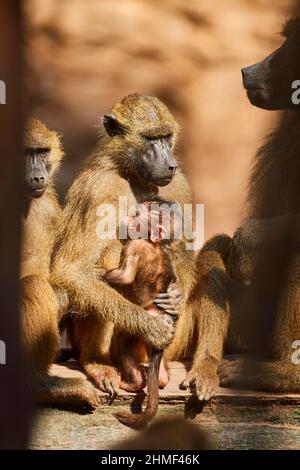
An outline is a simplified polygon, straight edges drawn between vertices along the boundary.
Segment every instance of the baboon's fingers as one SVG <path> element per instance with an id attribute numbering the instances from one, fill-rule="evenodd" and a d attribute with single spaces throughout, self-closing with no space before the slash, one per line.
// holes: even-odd
<path id="1" fill-rule="evenodd" d="M 164 309 L 164 312 L 170 315 L 171 315 L 173 321 L 177 321 L 178 319 L 178 313 L 176 311 L 168 309 Z"/>
<path id="2" fill-rule="evenodd" d="M 80 400 L 80 401 L 85 402 L 92 407 L 95 408 L 100 404 L 100 396 L 99 392 L 90 382 L 86 381 L 84 382 L 83 382 L 82 386 L 78 387 L 78 392 Z"/>
<path id="3" fill-rule="evenodd" d="M 110 399 L 111 398 L 115 395 L 114 389 L 112 385 L 112 383 L 108 382 L 107 384 L 107 388 Z"/>
<path id="4" fill-rule="evenodd" d="M 157 300 L 162 299 L 169 299 L 170 295 L 167 291 L 166 293 L 159 293 L 156 298 L 154 302 Z"/>
<path id="5" fill-rule="evenodd" d="M 112 397 L 114 398 L 118 396 L 119 396 L 119 390 L 117 386 L 115 386 L 117 385 L 113 383 L 112 385 L 113 393 Z"/>
<path id="6" fill-rule="evenodd" d="M 199 400 L 202 401 L 207 401 L 211 399 L 215 394 L 215 392 L 212 387 L 209 386 L 205 387 L 205 385 L 202 389 L 200 395 L 198 392 L 197 395 Z"/>
<path id="7" fill-rule="evenodd" d="M 161 301 L 163 301 L 167 303 L 172 304 L 178 305 L 179 304 L 181 300 L 181 296 L 174 296 L 167 293 L 166 293 L 164 294 L 157 294 L 159 295 L 155 298 L 154 303 Z"/>
<path id="8" fill-rule="evenodd" d="M 168 309 L 174 311 L 175 314 L 177 310 L 173 307 L 172 308 L 172 303 L 164 302 L 155 302 L 155 305 L 160 308 L 166 311 L 166 309 Z"/>
<path id="9" fill-rule="evenodd" d="M 195 377 L 189 374 L 187 374 L 186 378 L 182 381 L 179 387 L 181 389 L 185 390 L 190 387 L 194 387 L 195 383 Z"/>
<path id="10" fill-rule="evenodd" d="M 186 390 L 188 387 L 188 383 L 186 381 L 182 381 L 179 385 L 179 388 L 182 390 Z"/>
<path id="11" fill-rule="evenodd" d="M 103 378 L 101 381 L 100 387 L 102 390 L 103 391 L 108 394 L 110 398 L 115 395 L 115 392 L 113 387 L 112 384 L 111 380 L 106 378 Z"/>
<path id="12" fill-rule="evenodd" d="M 111 382 L 111 384 L 113 391 L 113 397 L 115 397 L 119 395 L 119 380 L 115 379 L 114 378 Z"/>

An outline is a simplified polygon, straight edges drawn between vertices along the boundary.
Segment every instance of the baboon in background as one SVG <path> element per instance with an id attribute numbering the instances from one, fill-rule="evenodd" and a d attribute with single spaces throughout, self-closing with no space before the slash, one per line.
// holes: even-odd
<path id="1" fill-rule="evenodd" d="M 203 430 L 200 426 L 196 426 L 188 421 L 183 419 L 173 418 L 165 418 L 155 422 L 144 431 L 138 435 L 129 438 L 116 445 L 113 449 L 118 450 L 197 450 L 211 450 L 215 448 L 214 442 L 207 430 Z"/>
<path id="2" fill-rule="evenodd" d="M 118 218 L 120 196 L 127 196 L 128 206 L 158 197 L 173 201 L 180 205 L 191 202 L 190 190 L 185 178 L 177 166 L 173 151 L 178 133 L 178 125 L 166 107 L 157 98 L 133 94 L 125 98 L 113 108 L 112 114 L 103 117 L 103 132 L 99 148 L 87 162 L 69 190 L 63 215 L 63 225 L 55 247 L 52 263 L 52 282 L 66 289 L 70 302 L 69 309 L 73 314 L 71 333 L 71 342 L 79 354 L 79 361 L 87 375 L 103 390 L 113 394 L 117 391 L 121 378 L 111 362 L 110 349 L 114 325 L 119 330 L 136 336 L 157 349 L 163 349 L 173 340 L 174 326 L 168 315 L 151 316 L 141 307 L 132 303 L 102 280 L 96 278 L 95 265 L 108 271 L 119 266 L 122 244 L 120 240 L 102 240 L 97 237 L 97 207 L 102 204 L 110 204 L 111 210 L 115 209 Z M 194 285 L 194 253 L 186 250 L 184 240 L 174 240 L 170 245 L 170 255 L 184 302 Z M 190 354 L 197 339 L 196 321 L 191 300 L 185 307 L 176 329 L 176 347 L 170 351 Z M 163 309 L 176 311 L 179 294 L 174 286 L 160 295 L 158 301 Z"/>
<path id="3" fill-rule="evenodd" d="M 53 363 L 57 354 L 59 334 L 58 327 L 58 314 L 59 306 L 57 297 L 49 282 L 50 257 L 56 235 L 60 225 L 62 216 L 60 207 L 53 186 L 53 175 L 58 168 L 64 154 L 61 145 L 60 139 L 57 133 L 48 129 L 43 123 L 37 120 L 29 120 L 26 125 L 24 137 L 25 181 L 27 192 L 27 196 L 24 202 L 22 221 L 23 233 L 21 260 L 21 323 L 24 348 L 30 365 L 33 370 L 33 376 L 36 388 L 38 401 L 45 403 L 86 403 L 92 406 L 96 405 L 99 400 L 97 390 L 87 381 L 75 379 L 62 379 L 48 374 L 49 365 Z"/>
<path id="4" fill-rule="evenodd" d="M 261 62 L 242 70 L 244 85 L 251 103 L 261 108 L 273 110 L 288 110 L 282 122 L 258 152 L 252 173 L 248 198 L 249 208 L 249 218 L 236 232 L 232 241 L 224 238 L 223 265 L 220 270 L 212 270 L 222 284 L 224 291 L 223 299 L 216 299 L 216 309 L 207 311 L 202 323 L 206 325 L 207 352 L 216 351 L 219 355 L 226 339 L 230 343 L 241 344 L 260 361 L 253 359 L 230 361 L 224 361 L 220 371 L 222 385 L 272 391 L 300 391 L 300 366 L 292 363 L 292 343 L 300 338 L 300 286 L 299 282 L 300 266 L 299 252 L 300 166 L 299 152 L 300 144 L 300 107 L 292 103 L 292 82 L 300 78 L 300 63 L 298 55 L 300 40 L 300 19 L 295 19 L 288 22 L 283 31 L 286 40 L 280 48 Z M 213 291 L 214 285 L 212 281 L 204 294 L 209 297 Z M 222 307 L 222 323 L 216 312 Z M 210 240 L 204 250 L 213 246 L 214 240 Z"/>

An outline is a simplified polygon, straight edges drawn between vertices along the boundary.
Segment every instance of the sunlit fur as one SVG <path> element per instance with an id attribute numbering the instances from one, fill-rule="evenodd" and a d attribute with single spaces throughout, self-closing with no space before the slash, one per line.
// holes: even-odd
<path id="1" fill-rule="evenodd" d="M 39 402 L 48 403 L 86 403 L 93 406 L 99 402 L 96 392 L 88 382 L 76 379 L 62 379 L 48 375 L 49 367 L 54 361 L 57 353 L 59 340 L 58 321 L 59 304 L 55 293 L 49 282 L 49 273 L 50 259 L 54 241 L 61 223 L 62 213 L 50 178 L 47 189 L 39 199 L 32 198 L 26 194 L 22 219 L 22 228 L 23 235 L 21 257 L 21 321 L 23 344 L 36 389 L 36 397 Z M 48 129 L 40 120 L 29 120 L 26 124 L 24 138 L 24 148 L 46 147 L 50 149 L 50 163 L 51 167 L 50 176 L 57 169 L 64 155 L 59 137 L 57 133 Z"/>
<path id="2" fill-rule="evenodd" d="M 243 387 L 274 392 L 300 392 L 300 366 L 292 363 L 292 342 L 300 337 L 300 287 L 299 283 L 300 263 L 299 256 L 293 245 L 299 240 L 300 180 L 300 115 L 298 109 L 284 113 L 282 121 L 257 152 L 251 174 L 247 202 L 247 217 L 245 223 L 236 231 L 232 242 L 228 240 L 229 253 L 225 254 L 228 270 L 219 270 L 219 283 L 225 294 L 215 300 L 215 308 L 207 311 L 207 315 L 203 317 L 206 323 L 207 351 L 215 351 L 216 357 L 220 357 L 226 342 L 255 353 L 265 361 L 228 361 L 221 369 L 222 385 L 237 388 Z M 284 36 L 288 37 L 294 56 L 290 56 L 290 63 L 286 73 L 293 73 L 296 80 L 300 77 L 294 72 L 299 69 L 298 47 L 300 35 L 300 19 L 292 19 L 283 29 Z M 253 275 L 251 286 L 246 288 L 229 278 L 229 272 L 239 281 L 240 271 L 249 270 L 249 265 L 258 254 L 259 263 Z"/>
<path id="3" fill-rule="evenodd" d="M 99 145 L 95 153 L 88 159 L 80 173 L 74 181 L 67 195 L 62 228 L 55 247 L 52 265 L 52 282 L 65 288 L 69 295 L 73 322 L 71 337 L 73 345 L 79 352 L 79 360 L 88 376 L 103 390 L 108 391 L 118 388 L 120 378 L 117 372 L 112 366 L 110 356 L 110 344 L 114 323 L 120 330 L 136 335 L 158 349 L 163 349 L 172 338 L 172 331 L 162 315 L 161 318 L 150 316 L 140 307 L 131 303 L 103 281 L 96 279 L 93 274 L 95 265 L 109 270 L 118 267 L 123 244 L 118 240 L 104 241 L 97 238 L 96 229 L 98 221 L 96 210 L 99 205 L 105 203 L 113 204 L 118 215 L 119 196 L 127 196 L 129 206 L 154 194 L 182 205 L 191 202 L 190 188 L 180 168 L 167 186 L 159 187 L 141 181 L 142 176 L 135 172 L 135 159 L 139 158 L 140 150 L 145 144 L 143 135 L 155 132 L 159 134 L 172 131 L 174 135 L 174 146 L 178 133 L 178 125 L 165 106 L 156 98 L 135 94 L 126 98 L 111 111 L 124 127 L 126 133 L 122 136 L 107 137 L 102 129 Z M 184 242 L 173 242 L 171 254 L 179 281 L 186 297 L 193 283 L 193 253 L 186 251 Z M 192 339 L 196 330 L 190 306 L 183 313 L 186 318 L 179 321 L 176 344 L 187 344 L 192 350 Z M 134 181 L 139 185 L 136 198 L 127 179 L 129 173 L 135 177 Z"/>

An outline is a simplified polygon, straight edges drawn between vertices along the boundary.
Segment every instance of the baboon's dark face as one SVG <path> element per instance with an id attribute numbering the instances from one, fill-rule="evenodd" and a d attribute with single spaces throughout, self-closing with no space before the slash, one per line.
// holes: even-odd
<path id="1" fill-rule="evenodd" d="M 293 104 L 292 97 L 293 92 L 292 83 L 296 80 L 300 80 L 300 62 L 299 57 L 300 35 L 300 20 L 296 19 L 288 23 L 283 32 L 286 39 L 282 46 L 260 62 L 242 69 L 243 83 L 250 101 L 254 105 L 260 108 L 271 110 L 297 109 L 300 106 Z"/>
<path id="2" fill-rule="evenodd" d="M 174 136 L 171 130 L 163 132 L 159 129 L 165 129 L 163 126 L 152 129 L 148 127 L 143 131 L 125 128 L 117 120 L 113 115 L 105 115 L 103 121 L 106 131 L 110 137 L 117 139 L 121 157 L 121 165 L 128 175 L 132 174 L 135 179 L 142 179 L 147 184 L 153 184 L 157 186 L 164 186 L 170 183 L 175 174 L 177 166 L 177 162 L 173 154 L 174 140 Z"/>
<path id="3" fill-rule="evenodd" d="M 140 153 L 137 157 L 136 164 L 140 169 L 139 174 L 141 174 L 146 182 L 150 182 L 155 185 L 162 186 L 169 184 L 175 174 L 177 166 L 177 163 L 173 155 L 172 142 L 172 135 L 168 135 L 166 136 L 159 136 L 150 138 L 148 137 L 144 138 L 145 141 Z"/>
<path id="4" fill-rule="evenodd" d="M 42 196 L 46 189 L 48 182 L 49 174 L 51 169 L 50 158 L 50 149 L 46 148 L 25 148 L 25 182 L 29 193 L 31 197 L 37 198 Z"/>

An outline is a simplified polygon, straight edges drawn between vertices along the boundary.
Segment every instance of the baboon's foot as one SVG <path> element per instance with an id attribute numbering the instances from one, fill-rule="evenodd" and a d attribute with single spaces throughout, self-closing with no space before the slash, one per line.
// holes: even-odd
<path id="1" fill-rule="evenodd" d="M 188 373 L 185 379 L 180 383 L 180 388 L 185 390 L 185 389 L 189 388 L 195 392 L 199 400 L 202 401 L 206 400 L 207 401 L 215 395 L 217 391 L 219 384 L 219 378 L 217 372 L 215 368 L 205 367 L 205 364 L 204 364 L 198 368 L 199 367 L 193 367 Z"/>
<path id="2" fill-rule="evenodd" d="M 126 391 L 131 392 L 139 392 L 143 390 L 145 388 L 146 384 L 146 376 L 145 371 L 146 370 L 137 368 L 131 370 L 129 375 L 124 375 L 120 384 L 120 388 Z"/>
<path id="3" fill-rule="evenodd" d="M 141 391 L 145 388 L 146 384 L 146 381 L 142 382 L 140 382 L 130 383 L 125 381 L 121 381 L 120 386 L 121 389 L 129 392 L 133 392 L 136 393 Z"/>
<path id="4" fill-rule="evenodd" d="M 253 378 L 256 374 L 261 363 L 252 361 L 246 359 L 228 360 L 223 359 L 221 365 L 219 369 L 219 374 L 221 386 L 231 388 L 249 388 L 253 387 Z"/>
<path id="5" fill-rule="evenodd" d="M 169 376 L 168 371 L 165 364 L 163 360 L 162 360 L 160 365 L 159 372 L 158 383 L 159 381 L 159 387 L 160 389 L 164 389 L 169 382 Z"/>
<path id="6" fill-rule="evenodd" d="M 87 375 L 97 386 L 102 391 L 109 394 L 111 397 L 117 395 L 118 395 L 118 391 L 120 387 L 120 383 L 121 379 L 117 369 L 109 365 L 94 363 L 84 364 L 84 370 Z"/>
<path id="7" fill-rule="evenodd" d="M 100 404 L 100 398 L 98 390 L 89 382 L 87 380 L 78 378 L 62 378 L 54 376 L 50 376 L 38 382 L 37 401 L 41 404 L 60 404 L 83 405 L 95 408 Z"/>

